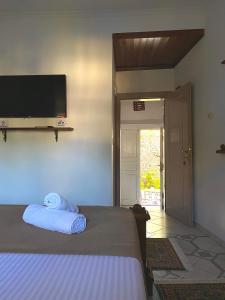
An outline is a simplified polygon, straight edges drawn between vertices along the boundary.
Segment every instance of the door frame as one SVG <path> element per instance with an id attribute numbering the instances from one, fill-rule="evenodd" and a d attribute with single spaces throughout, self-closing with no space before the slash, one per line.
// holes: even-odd
<path id="1" fill-rule="evenodd" d="M 164 127 L 162 128 L 160 128 L 160 207 L 163 211 L 165 208 L 165 144 L 164 137 L 165 139 L 164 130 L 165 130 Z M 165 115 L 165 103 L 164 105 L 164 117 Z M 165 124 L 165 121 L 164 122 Z"/>
<path id="2" fill-rule="evenodd" d="M 173 91 L 159 91 L 155 92 L 146 92 L 124 93 L 119 93 L 114 95 L 114 103 L 113 126 L 113 185 L 114 189 L 113 198 L 113 202 L 114 206 L 120 206 L 120 137 L 121 115 L 120 117 L 121 109 L 121 101 L 125 100 L 146 99 L 163 98 L 167 98 L 172 95 Z"/>

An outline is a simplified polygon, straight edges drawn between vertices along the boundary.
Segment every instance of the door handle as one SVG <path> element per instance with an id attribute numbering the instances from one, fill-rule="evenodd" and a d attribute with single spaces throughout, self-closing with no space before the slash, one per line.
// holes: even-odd
<path id="1" fill-rule="evenodd" d="M 187 159 L 191 159 L 192 157 L 192 147 L 189 146 L 187 149 L 182 149 L 181 151 L 184 155 L 184 160 Z"/>
<path id="2" fill-rule="evenodd" d="M 181 152 L 187 154 L 193 153 L 192 152 L 192 147 L 188 147 L 188 149 L 182 149 Z"/>

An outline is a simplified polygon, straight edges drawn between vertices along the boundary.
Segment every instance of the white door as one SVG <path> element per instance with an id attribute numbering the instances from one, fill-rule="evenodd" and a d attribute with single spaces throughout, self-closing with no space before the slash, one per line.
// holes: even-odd
<path id="1" fill-rule="evenodd" d="M 139 177 L 140 169 L 140 149 L 139 151 L 140 145 L 140 134 L 138 129 L 121 129 L 121 137 L 120 158 L 121 156 L 120 163 L 120 204 L 129 206 L 134 204 L 139 203 L 140 191 Z"/>
<path id="2" fill-rule="evenodd" d="M 178 219 L 182 222 L 190 225 L 193 224 L 193 192 L 192 169 L 192 121 L 191 98 L 191 85 L 188 84 L 177 89 L 169 99 L 165 99 L 165 172 L 166 208 L 166 213 L 171 216 Z"/>

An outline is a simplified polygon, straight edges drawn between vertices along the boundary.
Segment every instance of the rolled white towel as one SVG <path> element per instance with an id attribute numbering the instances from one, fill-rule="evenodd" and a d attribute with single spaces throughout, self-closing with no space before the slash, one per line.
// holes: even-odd
<path id="1" fill-rule="evenodd" d="M 25 210 L 23 214 L 23 219 L 26 223 L 42 228 L 53 231 L 56 231 L 68 234 L 79 233 L 85 230 L 86 226 L 86 219 L 84 215 L 71 212 L 63 210 L 52 209 L 48 209 L 47 207 L 40 205 L 29 205 Z"/>
<path id="2" fill-rule="evenodd" d="M 69 202 L 60 195 L 56 193 L 49 193 L 45 196 L 44 201 L 44 206 L 45 204 L 48 208 L 62 210 L 70 211 L 72 212 L 79 213 L 79 209 L 78 206 L 70 204 Z"/>

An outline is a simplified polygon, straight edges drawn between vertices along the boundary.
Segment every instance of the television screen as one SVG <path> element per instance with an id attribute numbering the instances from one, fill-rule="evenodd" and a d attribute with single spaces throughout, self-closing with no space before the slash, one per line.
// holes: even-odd
<path id="1" fill-rule="evenodd" d="M 0 76 L 0 117 L 9 118 L 45 117 L 67 117 L 66 102 L 66 75 L 16 75 L 14 76 Z"/>

